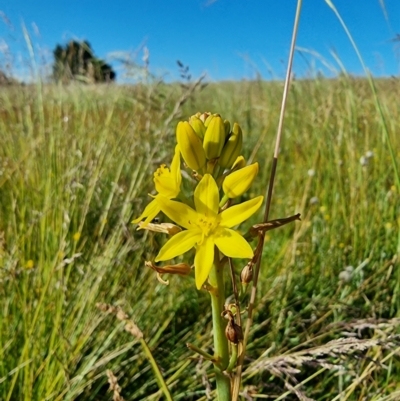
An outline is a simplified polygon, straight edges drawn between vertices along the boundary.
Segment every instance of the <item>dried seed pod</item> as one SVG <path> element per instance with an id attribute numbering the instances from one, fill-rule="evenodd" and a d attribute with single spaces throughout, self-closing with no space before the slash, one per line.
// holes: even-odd
<path id="1" fill-rule="evenodd" d="M 254 263 L 253 260 L 250 260 L 243 269 L 240 275 L 241 282 L 244 284 L 248 284 L 252 281 L 253 277 L 253 267 Z"/>
<path id="2" fill-rule="evenodd" d="M 230 310 L 225 310 L 221 315 L 229 320 L 225 330 L 225 334 L 227 338 L 231 343 L 236 344 L 237 344 L 243 340 L 243 334 L 241 326 L 237 325 L 234 320 L 234 316 Z"/>
<path id="3" fill-rule="evenodd" d="M 191 273 L 191 267 L 189 264 L 185 263 L 180 263 L 172 265 L 157 266 L 151 261 L 146 261 L 145 264 L 146 267 L 149 267 L 161 275 L 164 274 L 174 274 L 183 276 L 187 275 Z"/>
<path id="4" fill-rule="evenodd" d="M 227 325 L 226 329 L 225 330 L 225 334 L 227 338 L 231 343 L 236 344 L 237 344 L 243 340 L 243 334 L 241 326 L 237 325 L 233 320 L 230 320 Z"/>

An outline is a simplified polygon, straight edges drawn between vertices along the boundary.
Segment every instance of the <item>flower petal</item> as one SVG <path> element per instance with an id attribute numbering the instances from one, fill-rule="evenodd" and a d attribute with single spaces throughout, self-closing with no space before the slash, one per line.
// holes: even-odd
<path id="1" fill-rule="evenodd" d="M 187 205 L 183 203 L 166 199 L 165 197 L 157 198 L 160 206 L 161 211 L 167 215 L 170 219 L 179 225 L 185 228 L 189 229 L 193 228 L 192 224 L 198 220 L 198 215 L 195 210 L 194 210 Z"/>
<path id="2" fill-rule="evenodd" d="M 192 248 L 201 238 L 201 230 L 186 230 L 174 235 L 171 239 L 168 240 L 160 250 L 155 260 L 156 262 L 168 260 L 173 258 L 179 255 L 183 254 Z"/>
<path id="3" fill-rule="evenodd" d="M 154 174 L 153 180 L 155 185 L 156 191 L 160 194 L 169 199 L 174 198 L 179 194 L 180 189 L 177 183 L 175 178 L 169 170 L 165 165 L 161 165 Z"/>
<path id="4" fill-rule="evenodd" d="M 236 258 L 252 258 L 254 254 L 252 249 L 248 242 L 243 238 L 240 234 L 233 230 L 228 228 L 220 228 L 214 237 L 215 244 L 223 254 L 229 257 Z"/>
<path id="5" fill-rule="evenodd" d="M 169 199 L 177 197 L 180 191 L 181 180 L 182 180 L 180 168 L 180 153 L 178 144 L 175 148 L 175 152 L 171 165 L 170 169 L 163 165 L 158 168 L 154 174 L 154 180 L 156 191 Z"/>
<path id="6" fill-rule="evenodd" d="M 219 194 L 217 185 L 213 177 L 209 174 L 205 174 L 201 180 L 198 184 L 194 192 L 194 199 L 196 210 L 198 213 L 208 217 L 214 217 L 218 214 L 219 200 Z"/>
<path id="7" fill-rule="evenodd" d="M 208 277 L 213 264 L 214 258 L 214 242 L 212 237 L 206 237 L 201 244 L 197 246 L 194 264 L 195 264 L 195 280 L 197 289 L 201 289 L 202 286 Z"/>
<path id="8" fill-rule="evenodd" d="M 177 185 L 178 189 L 180 189 L 180 187 L 182 179 L 180 167 L 180 154 L 179 145 L 176 145 L 175 150 L 174 156 L 171 165 L 171 173 L 175 180 Z"/>
<path id="9" fill-rule="evenodd" d="M 263 201 L 263 195 L 237 205 L 235 205 L 225 210 L 220 214 L 221 218 L 221 223 L 220 221 L 221 226 L 227 227 L 229 228 L 235 226 L 239 224 L 247 219 L 257 211 L 261 205 Z"/>
<path id="10" fill-rule="evenodd" d="M 153 220 L 160 211 L 161 209 L 159 204 L 156 199 L 154 199 L 148 204 L 141 215 L 137 218 L 132 221 L 132 223 L 136 224 L 143 220 L 146 216 L 147 217 L 144 223 L 143 227 L 148 224 L 151 220 Z"/>

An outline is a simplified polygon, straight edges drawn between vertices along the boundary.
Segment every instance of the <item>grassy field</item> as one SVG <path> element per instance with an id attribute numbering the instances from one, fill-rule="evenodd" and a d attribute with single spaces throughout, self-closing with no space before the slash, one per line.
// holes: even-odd
<path id="1" fill-rule="evenodd" d="M 140 214 L 153 188 L 152 174 L 161 163 L 170 163 L 176 123 L 199 111 L 210 110 L 241 124 L 245 137 L 245 158 L 260 162 L 260 173 L 251 195 L 264 194 L 269 175 L 279 112 L 283 82 L 246 82 L 211 84 L 201 90 L 160 83 L 130 87 L 108 86 L 31 86 L 2 89 L 0 98 L 0 400 L 111 400 L 106 373 L 107 368 L 117 376 L 124 400 L 154 400 L 163 399 L 142 348 L 115 317 L 101 312 L 95 305 L 100 302 L 121 306 L 141 328 L 165 377 L 175 400 L 213 400 L 205 388 L 214 386 L 210 364 L 195 357 L 184 344 L 189 341 L 210 351 L 212 343 L 208 293 L 196 291 L 193 278 L 169 277 L 170 286 L 161 285 L 143 262 L 154 258 L 164 238 L 139 230 L 129 222 Z M 256 314 L 243 379 L 243 400 L 261 399 L 294 400 L 306 396 L 316 400 L 390 401 L 400 399 L 399 323 L 400 289 L 400 190 L 396 171 L 400 158 L 400 81 L 396 78 L 376 82 L 381 115 L 367 81 L 344 76 L 336 80 L 320 79 L 294 82 L 290 93 L 270 219 L 301 213 L 302 221 L 271 232 L 266 238 Z M 314 353 L 308 350 L 340 338 L 367 340 L 355 346 L 331 346 Z M 297 394 L 287 384 L 295 385 L 294 376 L 300 384 Z M 261 221 L 261 211 L 250 223 Z"/>

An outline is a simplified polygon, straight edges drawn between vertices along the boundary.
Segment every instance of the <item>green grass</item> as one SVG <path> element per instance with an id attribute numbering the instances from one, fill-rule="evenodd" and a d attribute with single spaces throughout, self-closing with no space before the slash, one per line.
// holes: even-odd
<path id="1" fill-rule="evenodd" d="M 106 372 L 110 368 L 118 378 L 125 400 L 153 400 L 162 399 L 150 367 L 137 341 L 124 331 L 121 323 L 95 308 L 98 301 L 121 306 L 139 326 L 147 340 L 176 400 L 206 400 L 204 389 L 207 373 L 213 387 L 212 370 L 207 362 L 187 359 L 193 356 L 185 345 L 188 341 L 211 351 L 211 318 L 207 294 L 195 290 L 193 278 L 170 277 L 170 286 L 161 285 L 143 263 L 155 256 L 164 237 L 137 231 L 130 221 L 142 211 L 153 188 L 152 175 L 159 164 L 171 162 L 176 122 L 198 111 L 210 110 L 240 124 L 245 134 L 245 157 L 260 161 L 260 174 L 251 194 L 263 194 L 269 174 L 283 86 L 281 82 L 251 82 L 211 84 L 201 91 L 195 91 L 183 105 L 178 100 L 186 91 L 176 85 L 69 87 L 43 86 L 12 87 L 0 92 L 0 400 L 110 400 Z M 399 82 L 396 78 L 376 82 L 384 120 L 380 116 L 367 81 L 343 76 L 337 80 L 320 79 L 294 82 L 290 93 L 270 219 L 301 213 L 302 221 L 269 233 L 264 252 L 257 311 L 248 352 L 252 362 L 267 350 L 270 356 L 319 345 L 350 333 L 366 338 L 384 339 L 399 332 L 393 319 L 399 316 L 400 191 L 383 126 L 385 121 L 396 158 L 400 159 L 400 137 Z M 326 370 L 300 388 L 315 400 L 332 400 L 343 390 L 342 400 L 395 400 L 400 391 L 398 383 L 400 360 L 379 346 L 356 355 L 328 357 L 346 368 L 343 376 Z M 285 393 L 283 381 L 264 370 L 244 372 L 244 387 L 252 386 L 259 395 Z M 302 366 L 299 381 L 306 379 L 322 368 L 311 365 Z M 347 265 L 356 269 L 347 283 L 338 277 Z M 356 329 L 361 319 L 370 319 L 368 328 Z M 379 319 L 389 319 L 387 326 L 375 327 Z M 364 378 L 356 387 L 351 384 L 364 373 Z M 382 365 L 370 361 L 387 358 Z"/>

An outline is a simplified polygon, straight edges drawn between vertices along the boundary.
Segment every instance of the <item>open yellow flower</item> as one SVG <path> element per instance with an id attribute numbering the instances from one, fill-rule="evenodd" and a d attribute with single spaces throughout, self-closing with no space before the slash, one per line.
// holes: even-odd
<path id="1" fill-rule="evenodd" d="M 155 260 L 157 262 L 171 259 L 186 252 L 192 248 L 196 247 L 196 254 L 194 263 L 196 287 L 200 289 L 208 277 L 214 261 L 214 250 L 215 244 L 224 255 L 234 258 L 253 258 L 253 250 L 247 241 L 237 232 L 230 228 L 235 226 L 247 219 L 258 210 L 262 203 L 263 195 L 231 207 L 219 213 L 219 194 L 217 185 L 213 177 L 209 174 L 205 174 L 195 189 L 194 196 L 195 210 L 183 203 L 162 198 L 158 201 L 163 212 L 172 220 L 186 229 L 172 237 L 161 249 Z"/>
<path id="2" fill-rule="evenodd" d="M 158 193 L 154 198 L 146 207 L 142 214 L 131 222 L 136 224 L 146 218 L 140 228 L 144 227 L 155 218 L 161 209 L 159 201 L 161 198 L 166 199 L 171 199 L 177 197 L 179 193 L 182 179 L 180 168 L 180 152 L 178 144 L 175 148 L 175 152 L 170 169 L 165 165 L 161 165 L 154 174 L 154 181 L 156 190 Z"/>

